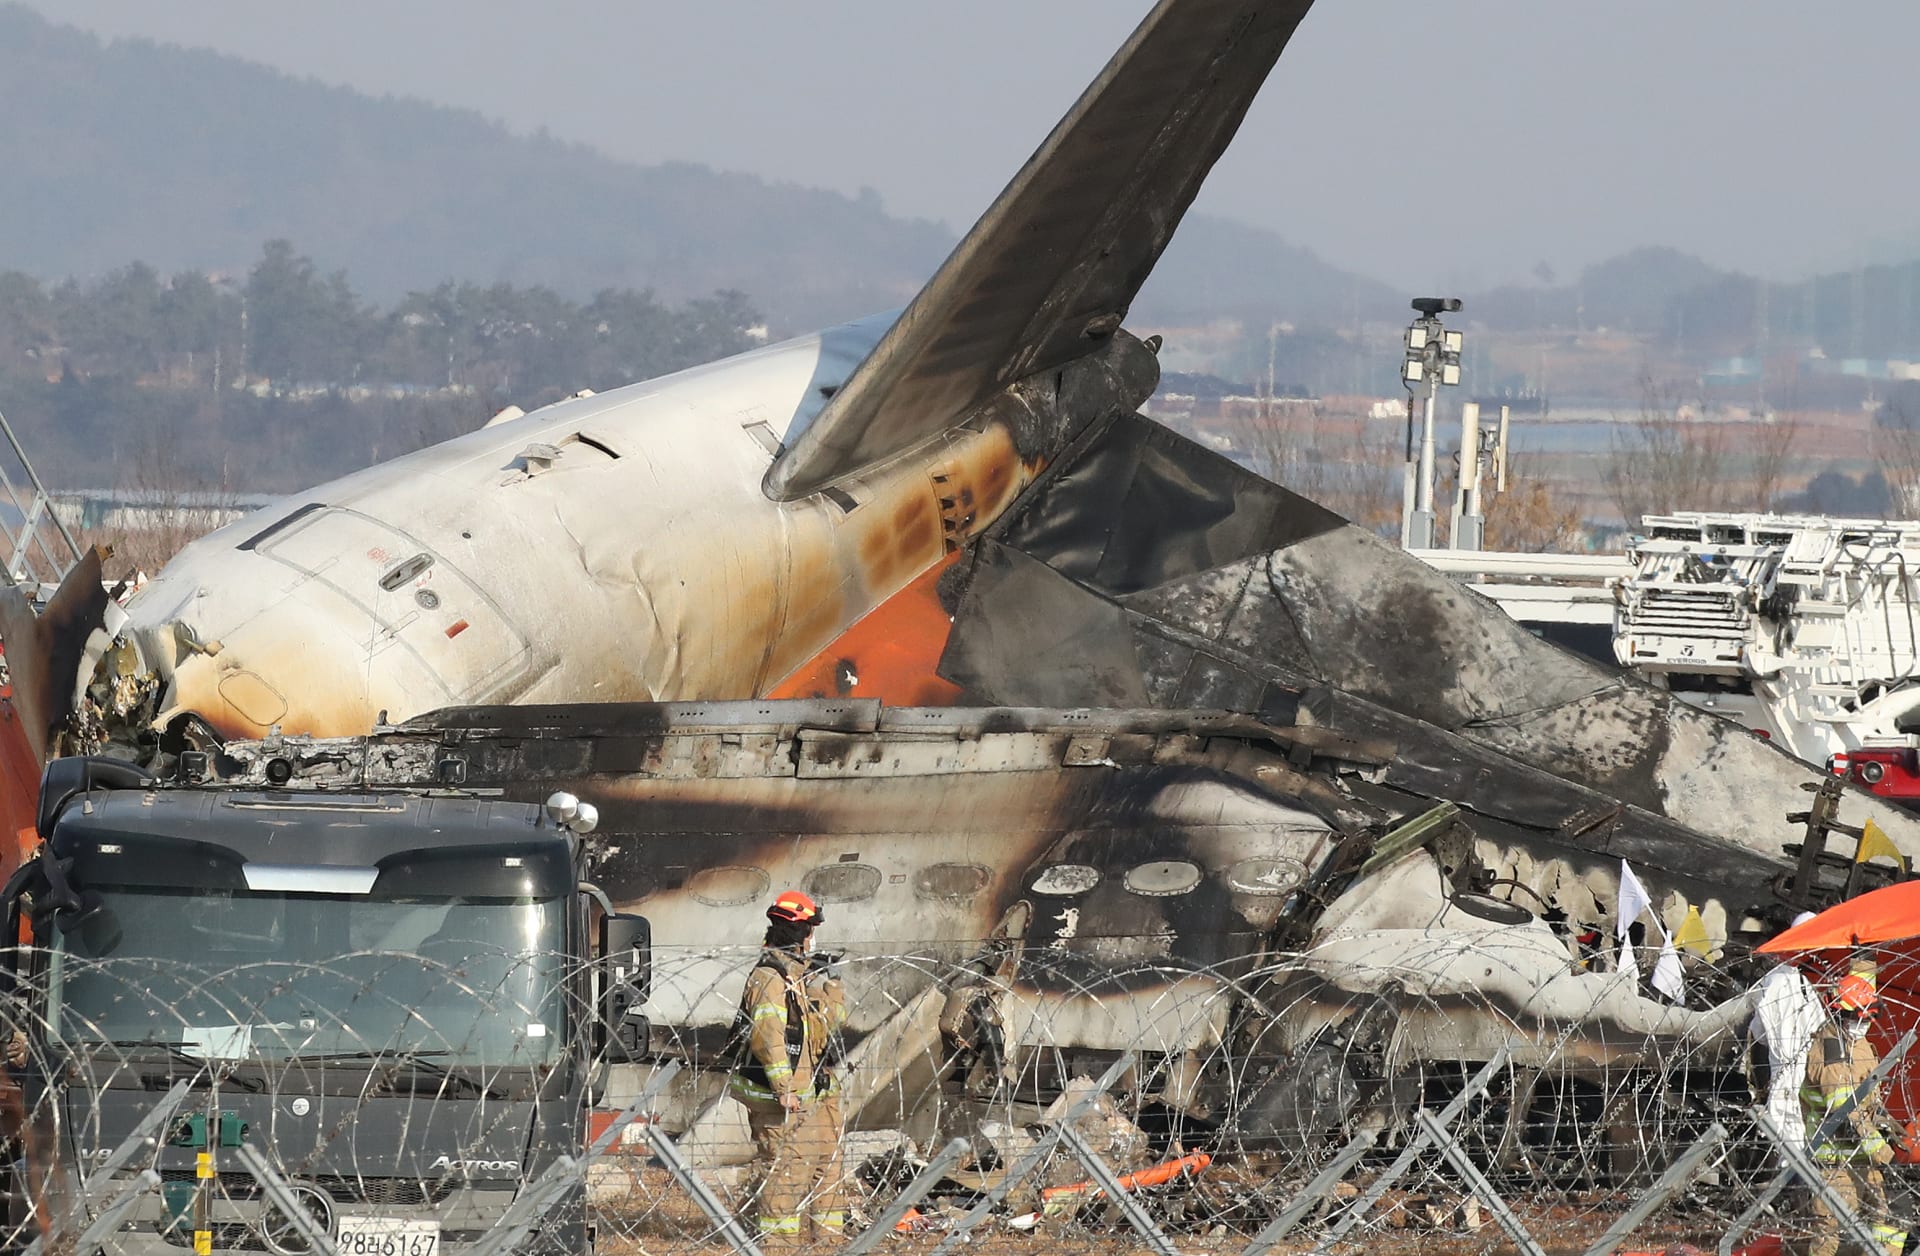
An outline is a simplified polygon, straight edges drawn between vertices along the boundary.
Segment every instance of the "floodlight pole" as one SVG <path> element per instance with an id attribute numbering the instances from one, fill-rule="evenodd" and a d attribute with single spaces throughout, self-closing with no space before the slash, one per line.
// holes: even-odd
<path id="1" fill-rule="evenodd" d="M 1438 389 L 1444 384 L 1457 384 L 1460 377 L 1459 333 L 1447 333 L 1438 315 L 1462 308 L 1459 299 L 1418 297 L 1410 305 L 1421 316 L 1408 326 L 1402 379 L 1409 393 L 1407 469 L 1403 491 L 1402 548 L 1431 549 L 1434 543 L 1435 431 Z M 1412 399 L 1415 384 L 1425 384 L 1424 416 L 1417 458 L 1411 439 Z"/>
<path id="2" fill-rule="evenodd" d="M 1417 472 L 1415 478 L 1416 497 L 1411 519 L 1411 548 L 1431 549 L 1434 542 L 1435 512 L 1433 506 L 1433 496 L 1435 472 L 1435 434 L 1438 379 L 1436 375 L 1430 379 L 1424 403 L 1424 414 Z"/>

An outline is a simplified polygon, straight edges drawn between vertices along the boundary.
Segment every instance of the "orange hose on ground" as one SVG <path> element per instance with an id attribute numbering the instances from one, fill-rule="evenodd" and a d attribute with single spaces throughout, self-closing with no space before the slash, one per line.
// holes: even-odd
<path id="1" fill-rule="evenodd" d="M 1165 1184 L 1186 1173 L 1197 1173 L 1211 1165 L 1211 1156 L 1205 1153 L 1195 1153 L 1119 1176 L 1118 1181 L 1121 1188 L 1128 1191 Z M 1042 1190 L 1043 1202 L 1049 1203 L 1100 1191 L 1090 1180 Z"/>

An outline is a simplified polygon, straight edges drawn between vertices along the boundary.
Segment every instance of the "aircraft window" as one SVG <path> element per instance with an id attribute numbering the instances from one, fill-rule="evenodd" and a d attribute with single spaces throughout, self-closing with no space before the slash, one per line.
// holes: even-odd
<path id="1" fill-rule="evenodd" d="M 694 875 L 687 884 L 687 890 L 698 902 L 715 907 L 737 906 L 753 901 L 764 895 L 771 882 L 768 874 L 758 867 L 733 865 L 706 869 Z"/>
<path id="2" fill-rule="evenodd" d="M 1098 869 L 1083 864 L 1059 864 L 1047 868 L 1033 881 L 1031 888 L 1032 892 L 1046 895 L 1069 896 L 1085 893 L 1098 885 L 1102 878 Z"/>
<path id="3" fill-rule="evenodd" d="M 1202 874 L 1198 865 L 1185 861 L 1154 861 L 1137 866 L 1126 874 L 1124 884 L 1129 891 L 1146 896 L 1176 896 L 1190 892 L 1201 882 Z"/>
<path id="4" fill-rule="evenodd" d="M 803 878 L 803 890 L 822 903 L 841 903 L 858 901 L 873 897 L 882 883 L 883 877 L 877 868 L 859 863 L 837 863 L 816 867 Z"/>
<path id="5" fill-rule="evenodd" d="M 1251 858 L 1236 863 L 1228 869 L 1227 878 L 1231 889 L 1238 893 L 1262 896 L 1279 896 L 1289 893 L 1301 884 L 1305 876 L 1305 868 L 1293 860 L 1270 858 Z"/>
<path id="6" fill-rule="evenodd" d="M 943 863 L 927 866 L 915 874 L 913 882 L 916 897 L 931 901 L 963 902 L 971 900 L 984 890 L 991 880 L 990 870 L 982 865 L 969 863 Z"/>

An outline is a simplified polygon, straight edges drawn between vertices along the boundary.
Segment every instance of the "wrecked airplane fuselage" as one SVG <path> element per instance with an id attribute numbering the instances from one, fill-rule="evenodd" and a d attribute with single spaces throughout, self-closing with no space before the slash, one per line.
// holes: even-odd
<path id="1" fill-rule="evenodd" d="M 1321 508 L 1135 415 L 1157 380 L 1156 345 L 1122 329 L 1132 301 L 1310 5 L 1304 0 L 1160 0 L 905 310 L 605 395 L 573 399 L 314 489 L 196 543 L 134 599 L 96 673 L 70 678 L 52 657 L 31 659 L 53 693 L 83 690 L 68 745 L 112 744 L 162 766 L 179 751 L 272 732 L 347 735 L 445 706 L 802 696 L 955 696 L 972 705 L 1221 708 L 1257 712 L 1332 709 L 1350 734 L 1398 739 L 1414 723 L 1446 735 L 1414 739 L 1436 780 L 1462 755 L 1478 764 L 1485 812 L 1529 812 L 1533 792 L 1596 794 L 1580 843 L 1622 803 L 1773 856 L 1790 835 L 1782 819 L 1817 771 L 1636 681 L 1600 672 L 1531 637 L 1475 596 Z M 1920 856 L 1920 820 L 1860 794 L 1857 804 L 1910 856 Z M 910 601 L 913 670 L 867 663 L 901 644 L 891 614 Z"/>
<path id="2" fill-rule="evenodd" d="M 885 316 L 620 391 L 568 401 L 302 493 L 194 542 L 128 602 L 121 636 L 133 656 L 114 663 L 145 682 L 91 695 L 102 732 L 121 743 L 157 734 L 170 749 L 285 730 L 340 735 L 454 704 L 736 697 L 762 692 L 999 515 L 1066 431 L 1113 406 L 1131 407 L 1151 392 L 1158 374 L 1151 351 L 1127 335 L 1070 368 L 1049 390 L 1027 389 L 973 430 L 950 431 L 909 459 L 800 502 L 772 502 L 758 488 L 778 450 L 797 438 L 890 322 Z"/>
<path id="3" fill-rule="evenodd" d="M 1818 773 L 1636 683 L 1583 668 L 1377 538 L 1133 414 L 1154 383 L 1153 346 L 1121 330 L 1131 302 L 1308 6 L 1305 0 L 1161 0 L 905 312 L 599 397 L 575 399 L 317 489 L 196 544 L 135 599 L 69 730 L 73 743 L 116 742 L 168 771 L 215 780 L 364 788 L 489 788 L 531 800 L 562 787 L 596 800 L 607 819 L 606 889 L 655 920 L 662 970 L 653 1006 L 663 1051 L 716 1054 L 774 886 L 799 884 L 827 903 L 868 1044 L 904 1101 L 904 1060 L 970 1050 L 969 1086 L 1065 1077 L 1076 1052 L 1151 1056 L 1141 1089 L 1198 1120 L 1251 1115 L 1270 1135 L 1311 1133 L 1295 1094 L 1331 1094 L 1334 1113 L 1421 1070 L 1492 1052 L 1497 1039 L 1573 1035 L 1601 1063 L 1626 1039 L 1722 1053 L 1730 1012 L 1663 1007 L 1577 950 L 1578 935 L 1610 925 L 1622 859 L 1640 869 L 1669 925 L 1693 906 L 1719 946 L 1785 923 L 1774 885 L 1788 812 Z M 902 598 L 912 600 L 923 673 L 870 665 L 848 630 L 884 651 Z M 618 699 L 747 699 L 817 683 L 819 706 L 583 707 Z M 938 684 L 981 710 L 881 712 L 892 682 Z M 1849 803 L 1920 855 L 1920 822 L 1858 793 Z M 519 705 L 450 710 L 366 735 L 376 722 L 480 701 Z"/>
<path id="4" fill-rule="evenodd" d="M 457 703 L 699 699 L 763 695 L 864 615 L 978 535 L 1071 435 L 1098 419 L 1137 408 L 1157 385 L 1156 349 L 1121 330 L 1128 307 L 1310 5 L 1311 0 L 1162 0 L 905 310 L 599 397 L 571 400 L 320 487 L 193 546 L 129 606 L 127 670 L 150 680 L 138 694 L 92 692 L 84 729 L 162 753 L 274 729 L 323 735 L 364 733 L 383 710 L 398 718 Z"/>
<path id="5" fill-rule="evenodd" d="M 1539 814 L 1530 822 L 1463 809 L 1434 814 L 1431 797 L 1396 784 L 1398 745 L 1216 712 L 910 709 L 815 701 L 458 710 L 353 739 L 283 738 L 231 745 L 207 764 L 207 784 L 367 790 L 457 788 L 535 800 L 569 789 L 601 808 L 599 886 L 653 922 L 657 975 L 649 1010 L 656 1051 L 712 1061 L 719 1056 L 775 890 L 800 885 L 827 907 L 822 946 L 843 953 L 855 1034 L 872 1043 L 856 1084 L 860 1104 L 916 1108 L 942 1087 L 1057 1086 L 1080 1060 L 1137 1051 L 1152 1099 L 1190 1119 L 1217 1124 L 1249 1111 L 1241 1137 L 1281 1137 L 1300 1122 L 1272 1115 L 1274 1078 L 1311 1064 L 1370 1007 L 1390 1008 L 1392 1028 L 1368 1068 L 1403 1078 L 1532 1043 L 1604 1070 L 1652 1042 L 1728 1059 L 1742 1002 L 1704 1011 L 1665 1005 L 1622 974 L 1589 970 L 1575 936 L 1610 922 L 1621 851 L 1628 851 L 1669 921 L 1698 908 L 1724 947 L 1727 921 L 1773 923 L 1783 910 L 1769 886 L 1785 865 L 1628 808 L 1585 850 Z M 997 1044 L 985 1078 L 965 1025 L 991 1025 Z M 1563 807 L 1595 804 L 1575 790 Z"/>

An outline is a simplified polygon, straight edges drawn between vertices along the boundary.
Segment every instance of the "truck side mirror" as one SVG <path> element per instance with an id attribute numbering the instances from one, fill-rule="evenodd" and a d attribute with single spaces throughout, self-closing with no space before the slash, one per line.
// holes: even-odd
<path id="1" fill-rule="evenodd" d="M 647 1027 L 643 1019 L 630 1014 L 648 999 L 651 986 L 651 925 L 645 916 L 615 913 L 602 919 L 600 930 L 600 1015 L 606 1035 L 605 1050 L 610 1061 L 636 1058 L 644 1050 Z"/>

